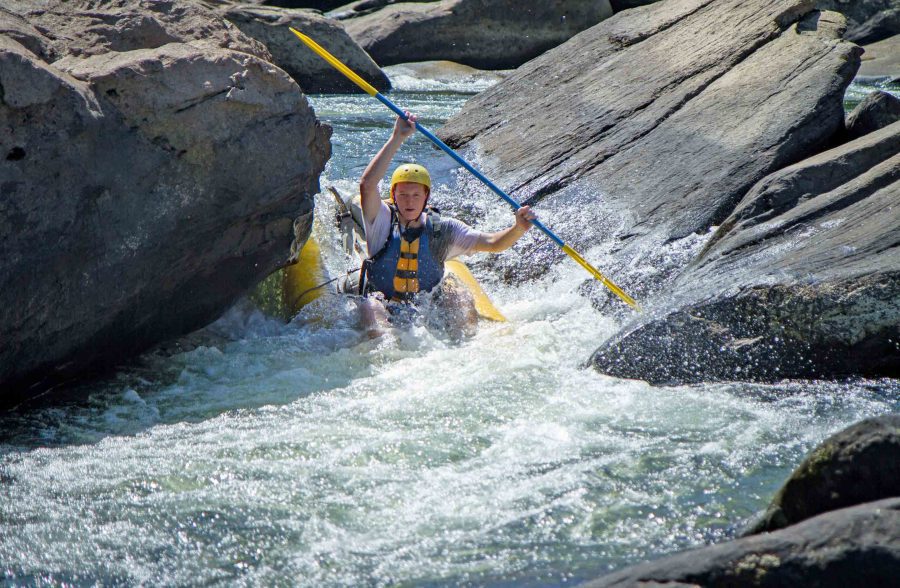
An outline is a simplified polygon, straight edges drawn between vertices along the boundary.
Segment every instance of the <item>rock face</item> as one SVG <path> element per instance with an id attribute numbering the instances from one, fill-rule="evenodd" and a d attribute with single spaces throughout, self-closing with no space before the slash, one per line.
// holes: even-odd
<path id="1" fill-rule="evenodd" d="M 860 77 L 873 78 L 887 78 L 894 83 L 900 83 L 900 35 L 896 35 L 887 39 L 865 46 L 865 52 L 859 73 Z"/>
<path id="2" fill-rule="evenodd" d="M 900 376 L 900 214 L 896 211 L 900 193 L 900 122 L 772 174 L 754 187 L 714 235 L 706 251 L 675 281 L 667 308 L 601 346 L 591 361 L 602 372 L 659 383 L 739 379 L 768 380 L 858 374 Z"/>
<path id="3" fill-rule="evenodd" d="M 846 37 L 850 40 L 860 44 L 872 43 L 900 33 L 900 5 L 894 0 L 818 0 L 817 5 L 820 9 L 837 11 L 843 13 L 848 19 L 849 25 Z"/>
<path id="4" fill-rule="evenodd" d="M 875 91 L 870 94 L 848 115 L 846 123 L 846 135 L 848 139 L 854 139 L 866 134 L 883 128 L 900 120 L 900 100 L 892 95 L 882 91 Z"/>
<path id="5" fill-rule="evenodd" d="M 3 392 L 0 404 L 9 405 L 57 382 L 119 361 L 166 339 L 187 333 L 213 320 L 270 272 L 285 263 L 296 229 L 302 242 L 311 220 L 312 195 L 318 191 L 318 177 L 329 155 L 329 129 L 320 126 L 298 87 L 285 73 L 261 57 L 266 49 L 208 11 L 181 3 L 125 1 L 99 8 L 88 2 L 6 2 L 2 17 L 18 33 L 0 35 L 0 261 L 0 380 Z M 196 10 L 197 21 L 167 20 L 179 10 Z M 214 33 L 198 41 L 180 42 L 193 26 L 197 34 Z"/>
<path id="6" fill-rule="evenodd" d="M 768 532 L 783 528 L 826 512 L 871 501 L 900 496 L 900 415 L 889 415 L 862 421 L 834 435 L 823 442 L 801 463 L 775 497 L 760 521 L 751 528 L 750 533 Z"/>
<path id="7" fill-rule="evenodd" d="M 293 77 L 306 93 L 359 93 L 358 87 L 299 41 L 287 28 L 291 26 L 312 38 L 380 91 L 390 89 L 390 82 L 374 61 L 354 42 L 339 23 L 311 11 L 261 7 L 249 5 L 225 7 L 222 15 L 249 36 L 262 42 L 272 54 L 273 61 Z"/>
<path id="8" fill-rule="evenodd" d="M 565 0 L 525 3 L 502 0 L 444 0 L 437 2 L 391 4 L 375 12 L 345 21 L 348 33 L 382 66 L 408 62 L 448 60 L 483 69 L 506 69 L 516 67 L 613 14 L 608 1 Z"/>
<path id="9" fill-rule="evenodd" d="M 900 5 L 894 0 L 817 0 L 816 9 L 839 12 L 848 18 L 848 30 L 846 35 L 847 39 L 860 44 L 871 43 L 900 33 Z M 617 12 L 622 10 L 653 3 L 659 0 L 611 0 L 612 7 Z"/>
<path id="10" fill-rule="evenodd" d="M 52 63 L 66 56 L 83 57 L 108 53 L 157 48 L 169 43 L 185 43 L 197 48 L 226 49 L 247 53 L 270 61 L 271 56 L 264 45 L 240 32 L 236 27 L 211 13 L 209 9 L 191 2 L 140 0 L 128 0 L 96 6 L 96 2 L 77 0 L 67 2 L 60 0 L 4 0 L 0 13 L 0 33 L 7 34 L 21 43 L 45 62 Z M 18 34 L 10 34 L 8 29 L 21 29 Z"/>
<path id="11" fill-rule="evenodd" d="M 769 534 L 754 536 L 682 553 L 625 569 L 584 585 L 591 588 L 614 587 L 686 585 L 744 587 L 809 586 L 843 588 L 848 586 L 887 587 L 896 585 L 897 571 L 900 567 L 900 498 L 891 498 L 821 515 L 797 525 Z"/>
<path id="12" fill-rule="evenodd" d="M 510 78 L 475 97 L 438 132 L 451 146 L 468 146 L 479 154 L 482 169 L 521 201 L 534 202 L 551 227 L 562 225 L 561 236 L 578 250 L 617 239 L 615 257 L 637 267 L 653 267 L 660 245 L 704 231 L 725 219 L 748 189 L 767 174 L 813 153 L 843 124 L 842 95 L 858 67 L 860 49 L 839 39 L 844 25 L 841 15 L 813 11 L 805 0 L 673 0 L 621 12 L 518 69 Z M 545 240 L 533 240 L 517 248 L 523 253 L 513 264 L 539 275 L 562 256 Z M 620 284 L 639 296 L 653 281 L 626 278 Z"/>

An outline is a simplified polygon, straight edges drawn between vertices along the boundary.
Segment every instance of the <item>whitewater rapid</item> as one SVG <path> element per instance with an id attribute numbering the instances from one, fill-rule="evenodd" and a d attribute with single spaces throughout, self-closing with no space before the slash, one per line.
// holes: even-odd
<path id="1" fill-rule="evenodd" d="M 559 585 L 590 578 L 641 560 L 734 536 L 742 523 L 762 508 L 808 450 L 830 434 L 858 420 L 900 410 L 900 384 L 896 380 L 802 381 L 766 385 L 733 383 L 661 387 L 603 376 L 581 366 L 598 344 L 620 327 L 615 318 L 601 316 L 579 292 L 584 272 L 573 264 L 561 264 L 537 281 L 512 286 L 484 273 L 478 275 L 509 323 L 482 322 L 473 337 L 457 340 L 420 324 L 371 338 L 358 325 L 352 301 L 325 295 L 287 325 L 241 303 L 180 352 L 153 352 L 101 381 L 83 385 L 53 405 L 0 418 L 0 567 L 8 584 L 192 584 L 339 586 L 354 585 Z M 334 154 L 322 182 L 349 191 L 393 122 L 365 97 L 325 96 L 312 98 L 319 117 L 335 125 Z M 483 194 L 463 195 L 455 168 L 424 142 L 415 142 L 406 155 L 429 166 L 437 179 L 436 196 L 464 215 L 476 210 L 488 230 L 510 221 L 511 213 L 491 205 Z M 395 101 L 422 114 L 425 124 L 436 129 L 468 96 L 443 89 L 435 92 L 398 92 Z M 318 195 L 316 233 L 332 276 L 348 268 L 330 224 L 331 196 Z M 680 260 L 703 246 L 703 236 L 672 245 L 662 256 Z M 584 254 L 604 267 L 603 245 Z"/>

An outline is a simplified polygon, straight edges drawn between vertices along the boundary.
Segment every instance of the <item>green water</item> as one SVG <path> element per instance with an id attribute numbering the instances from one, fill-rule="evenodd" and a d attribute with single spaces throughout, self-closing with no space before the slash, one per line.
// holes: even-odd
<path id="1" fill-rule="evenodd" d="M 150 354 L 106 380 L 82 387 L 60 406 L 7 415 L 0 422 L 0 565 L 6 584 L 378 586 L 431 585 L 545 586 L 574 583 L 638 561 L 733 536 L 742 523 L 761 508 L 809 449 L 828 435 L 860 419 L 900 410 L 900 385 L 897 381 L 787 382 L 771 385 L 723 384 L 659 388 L 600 375 L 580 367 L 599 342 L 617 330 L 614 320 L 599 315 L 577 291 L 581 269 L 563 264 L 535 283 L 514 287 L 480 275 L 509 324 L 482 323 L 474 336 L 459 341 L 423 322 L 371 339 L 358 326 L 352 302 L 326 295 L 287 325 L 240 305 L 207 330 L 201 346 L 175 355 Z M 365 97 L 315 96 L 317 115 L 334 125 L 334 153 L 321 184 L 351 190 L 370 156 L 386 138 L 391 121 Z M 463 193 L 454 166 L 420 139 L 404 147 L 404 158 L 426 163 L 436 174 L 435 198 L 453 213 L 499 227 L 512 218 L 482 195 Z M 462 105 L 468 96 L 442 87 L 435 91 L 399 92 L 393 96 L 435 128 Z M 332 274 L 348 265 L 325 221 L 334 211 L 329 196 L 319 195 L 317 234 Z M 683 260 L 704 244 L 700 238 L 672 244 L 665 255 Z"/>
<path id="2" fill-rule="evenodd" d="M 883 91 L 889 93 L 900 99 L 900 83 L 891 83 L 890 78 L 884 78 L 882 79 L 868 79 L 858 80 L 851 84 L 846 93 L 844 99 L 844 107 L 846 112 L 850 112 L 870 93 L 877 90 Z"/>

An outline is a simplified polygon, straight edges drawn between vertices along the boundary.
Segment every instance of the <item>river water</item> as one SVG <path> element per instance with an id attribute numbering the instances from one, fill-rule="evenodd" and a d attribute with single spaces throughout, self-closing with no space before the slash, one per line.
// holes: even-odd
<path id="1" fill-rule="evenodd" d="M 510 287 L 483 273 L 479 276 L 509 323 L 481 323 L 474 335 L 459 339 L 432 325 L 416 323 L 372 339 L 357 325 L 352 302 L 325 295 L 287 325 L 241 304 L 204 332 L 200 345 L 179 353 L 151 353 L 104 380 L 81 386 L 51 408 L 36 408 L 0 417 L 0 568 L 6 584 L 192 584 L 341 586 L 390 585 L 558 585 L 575 583 L 639 561 L 734 536 L 745 520 L 761 509 L 808 450 L 830 434 L 858 420 L 900 410 L 900 381 L 795 381 L 762 386 L 738 383 L 661 387 L 607 377 L 581 367 L 599 342 L 616 331 L 616 321 L 600 315 L 576 289 L 585 278 L 580 268 L 566 262 L 535 283 Z M 321 96 L 311 99 L 319 117 L 335 126 L 333 155 L 321 183 L 351 191 L 366 162 L 387 137 L 392 122 L 386 111 L 367 97 Z M 405 145 L 402 157 L 427 164 L 436 176 L 435 200 L 462 218 L 479 218 L 479 228 L 493 229 L 511 222 L 512 215 L 482 192 L 460 195 L 463 180 L 447 158 L 418 138 Z M 460 107 L 478 83 L 420 85 L 392 94 L 433 129 Z M 329 196 L 318 196 L 316 233 L 333 276 L 348 268 L 328 220 L 335 210 Z M 704 244 L 701 237 L 672 245 L 665 255 L 675 266 Z M 585 255 L 603 268 L 602 250 Z M 561 236 L 578 227 L 555 225 Z"/>

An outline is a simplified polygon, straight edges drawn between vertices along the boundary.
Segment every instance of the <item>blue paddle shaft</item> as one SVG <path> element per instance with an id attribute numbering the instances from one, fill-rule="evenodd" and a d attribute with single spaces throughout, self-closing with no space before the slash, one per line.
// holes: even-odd
<path id="1" fill-rule="evenodd" d="M 451 148 L 421 124 L 416 122 L 416 129 L 429 139 L 434 144 L 450 156 L 495 193 L 512 206 L 514 210 L 518 210 L 522 206 L 470 164 Z M 386 106 L 404 120 L 408 119 L 407 115 L 391 101 L 380 93 L 376 93 L 375 97 Z M 536 219 L 530 222 L 547 235 L 560 247 L 564 247 L 564 242 L 538 220 Z"/>

